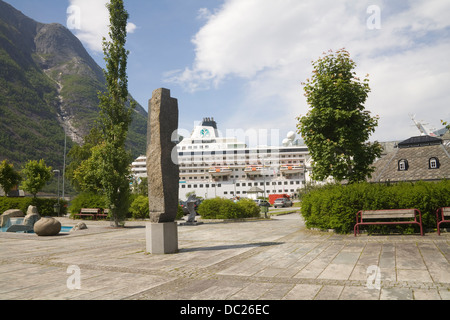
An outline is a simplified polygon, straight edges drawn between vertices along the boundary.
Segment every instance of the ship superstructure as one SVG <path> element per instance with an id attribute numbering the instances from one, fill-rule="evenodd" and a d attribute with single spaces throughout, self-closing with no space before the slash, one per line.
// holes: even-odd
<path id="1" fill-rule="evenodd" d="M 299 146 L 294 143 L 295 134 L 289 132 L 288 139 L 283 140 L 283 146 L 267 146 L 249 147 L 243 142 L 234 137 L 220 137 L 216 121 L 212 118 L 204 118 L 202 122 L 196 126 L 189 137 L 182 140 L 177 146 L 179 168 L 180 172 L 179 195 L 180 199 L 185 200 L 188 194 L 194 193 L 202 198 L 224 197 L 228 198 L 241 197 L 255 198 L 259 196 L 274 194 L 293 194 L 304 185 L 307 178 L 307 170 L 309 158 L 309 153 L 306 146 Z M 141 156 L 132 163 L 132 171 L 135 177 L 146 177 L 146 171 L 145 156 Z"/>

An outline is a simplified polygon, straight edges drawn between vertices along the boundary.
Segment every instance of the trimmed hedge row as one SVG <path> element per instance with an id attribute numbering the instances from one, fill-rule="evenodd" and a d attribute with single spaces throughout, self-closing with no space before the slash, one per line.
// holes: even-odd
<path id="1" fill-rule="evenodd" d="M 86 192 L 84 193 L 80 193 L 77 197 L 73 199 L 70 208 L 71 216 L 77 213 L 83 208 L 106 208 L 105 200 L 103 196 L 98 194 Z M 130 200 L 131 204 L 128 213 L 126 217 L 136 219 L 149 219 L 149 201 L 147 196 L 132 194 Z M 178 209 L 177 219 L 181 219 L 183 216 L 183 212 L 179 204 Z"/>
<path id="2" fill-rule="evenodd" d="M 20 198 L 0 197 L 0 214 L 2 214 L 6 211 L 10 209 L 20 209 L 26 215 L 27 210 L 30 205 L 37 207 L 38 213 L 42 216 L 58 216 L 54 211 L 54 206 L 58 201 L 58 199 L 34 198 Z M 60 211 L 61 215 L 65 215 L 67 212 L 67 202 L 61 199 L 60 200 Z"/>
<path id="3" fill-rule="evenodd" d="M 95 193 L 88 192 L 84 192 L 79 194 L 71 201 L 71 204 L 69 208 L 69 210 L 72 218 L 73 218 L 75 214 L 79 213 L 82 208 L 99 208 L 104 209 L 106 208 L 106 204 L 105 200 L 103 196 Z"/>
<path id="4" fill-rule="evenodd" d="M 424 229 L 436 229 L 436 208 L 450 206 L 450 180 L 444 180 L 439 182 L 424 182 L 389 184 L 376 184 L 362 183 L 347 185 L 328 185 L 304 195 L 302 199 L 301 212 L 308 228 L 333 229 L 339 233 L 352 233 L 356 220 L 356 213 L 360 210 L 400 209 L 415 208 L 421 210 Z M 404 232 L 411 232 L 414 227 L 408 226 L 396 226 L 397 230 Z M 386 230 L 387 226 L 370 226 L 369 230 Z"/>
<path id="5" fill-rule="evenodd" d="M 216 197 L 216 198 L 204 200 L 198 208 L 198 212 L 203 219 L 236 219 L 256 217 L 260 217 L 260 209 L 253 200 L 249 199 L 242 199 L 236 203 L 229 199 L 222 198 Z"/>
<path id="6" fill-rule="evenodd" d="M 149 217 L 149 201 L 148 196 L 141 195 L 137 195 L 132 202 L 129 210 L 133 219 L 148 219 Z M 178 205 L 178 209 L 176 219 L 178 220 L 182 219 L 183 215 L 183 211 L 179 203 Z"/>

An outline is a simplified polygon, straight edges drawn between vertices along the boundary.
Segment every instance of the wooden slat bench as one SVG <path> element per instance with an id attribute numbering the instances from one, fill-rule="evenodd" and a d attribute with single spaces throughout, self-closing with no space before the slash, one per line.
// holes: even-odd
<path id="1" fill-rule="evenodd" d="M 437 209 L 436 213 L 437 223 L 437 232 L 439 236 L 440 234 L 440 225 L 443 223 L 450 223 L 450 207 L 443 207 L 438 209 Z M 447 220 L 446 218 L 447 216 Z"/>
<path id="2" fill-rule="evenodd" d="M 104 218 L 106 219 L 108 217 L 109 209 L 104 209 L 103 212 L 103 214 L 100 210 L 98 214 L 97 213 L 97 218 L 102 217 L 100 218 Z"/>
<path id="3" fill-rule="evenodd" d="M 93 220 L 96 220 L 98 215 L 100 211 L 100 209 L 96 208 L 82 208 L 78 214 L 75 214 L 76 218 L 77 216 L 81 218 L 84 217 L 92 217 Z"/>
<path id="4" fill-rule="evenodd" d="M 421 236 L 423 236 L 423 231 L 421 214 L 420 210 L 416 209 L 391 209 L 389 210 L 363 210 L 359 211 L 356 215 L 356 223 L 354 227 L 354 235 L 359 234 L 359 227 L 363 225 L 386 225 L 409 224 L 415 224 L 419 225 L 420 229 Z M 384 219 L 396 219 L 396 221 L 379 221 Z M 413 220 L 400 220 L 402 219 L 415 219 Z"/>

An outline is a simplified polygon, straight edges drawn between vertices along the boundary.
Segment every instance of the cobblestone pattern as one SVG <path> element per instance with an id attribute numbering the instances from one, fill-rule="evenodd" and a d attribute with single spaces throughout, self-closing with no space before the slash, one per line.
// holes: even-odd
<path id="1" fill-rule="evenodd" d="M 87 222 L 88 230 L 79 231 L 75 234 L 49 238 L 42 238 L 32 235 L 0 234 L 0 299 L 121 299 L 144 300 L 190 299 L 289 300 L 355 300 L 360 299 L 441 300 L 450 300 L 450 234 L 429 233 L 422 237 L 414 235 L 367 236 L 339 235 L 332 233 L 306 230 L 298 215 L 288 215 L 271 220 L 230 223 L 207 223 L 197 226 L 179 226 L 179 253 L 161 256 L 146 254 L 145 249 L 145 231 L 143 222 L 128 223 L 125 229 L 110 229 L 107 222 Z M 77 266 L 80 271 L 80 288 L 70 289 L 68 284 L 73 274 L 67 272 L 69 266 Z M 368 267 L 377 266 L 381 276 L 380 281 L 375 281 L 374 273 L 368 273 Z M 74 220 L 62 219 L 63 225 L 75 225 Z"/>

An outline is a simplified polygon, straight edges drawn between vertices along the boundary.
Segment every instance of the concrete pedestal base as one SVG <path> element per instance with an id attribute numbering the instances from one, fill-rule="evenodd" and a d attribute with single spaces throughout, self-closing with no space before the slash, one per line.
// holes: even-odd
<path id="1" fill-rule="evenodd" d="M 155 254 L 170 254 L 178 252 L 178 239 L 177 222 L 171 222 L 169 223 L 148 223 L 146 226 L 146 249 L 148 253 Z"/>

